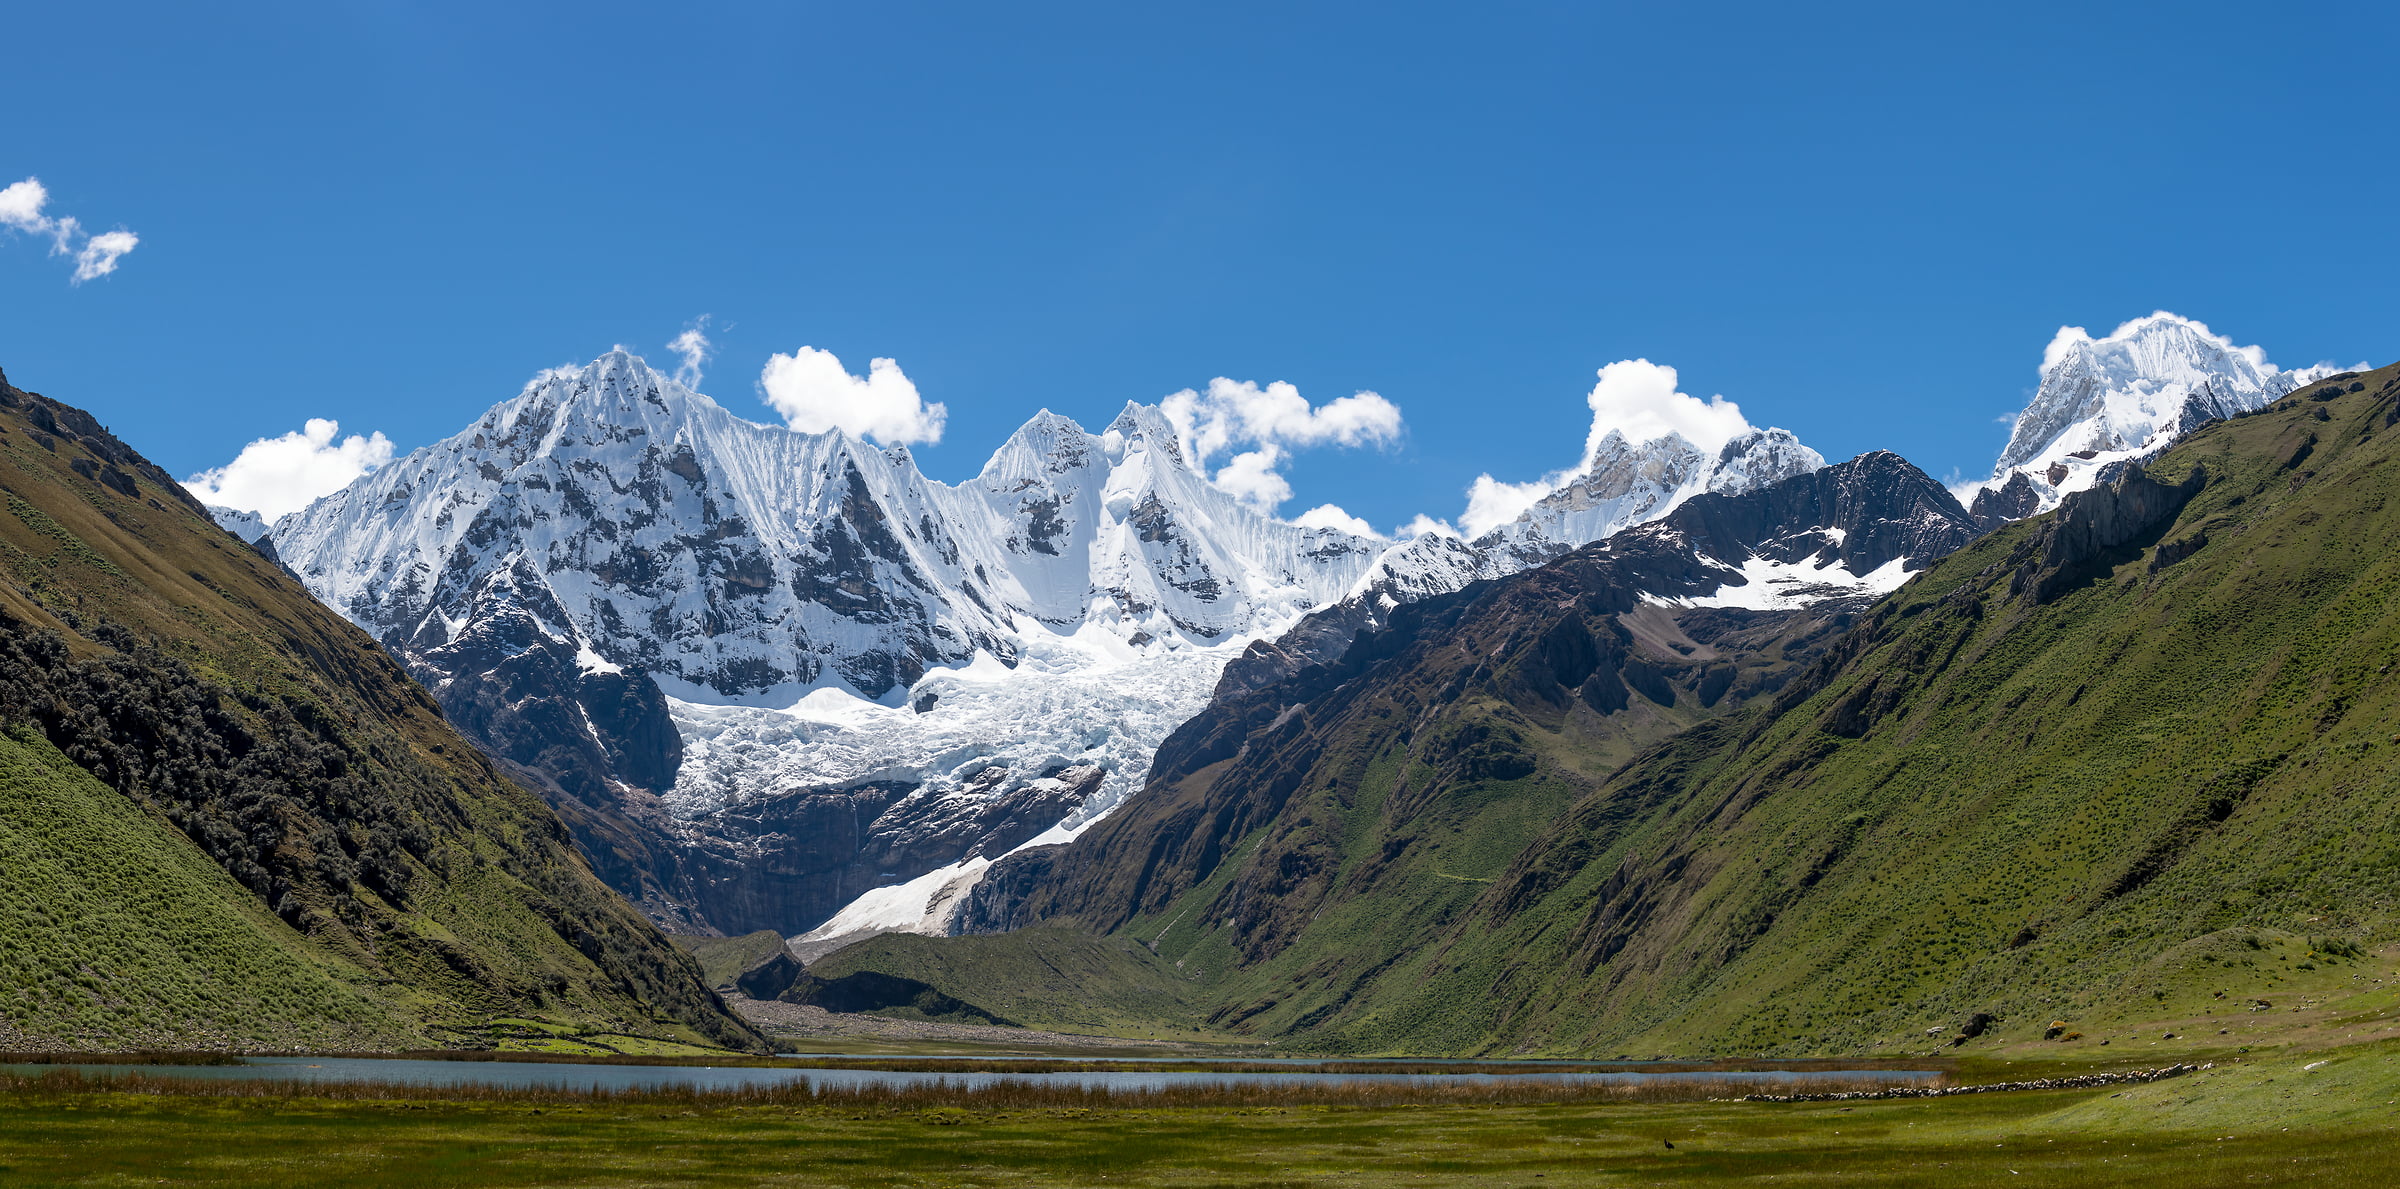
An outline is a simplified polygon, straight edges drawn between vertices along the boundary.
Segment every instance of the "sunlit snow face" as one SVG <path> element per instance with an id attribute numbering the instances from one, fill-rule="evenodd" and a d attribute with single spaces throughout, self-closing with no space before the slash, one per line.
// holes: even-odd
<path id="1" fill-rule="evenodd" d="M 1834 559 L 1815 565 L 1808 559 L 1788 564 L 1754 556 L 1745 561 L 1738 572 L 1740 580 L 1726 582 L 1710 595 L 1686 598 L 1643 595 L 1643 601 L 1663 606 L 1736 608 L 1765 611 L 1801 609 L 1833 598 L 1884 594 L 1898 589 L 1911 577 L 1905 558 L 1897 558 L 1863 575 L 1851 572 Z"/>

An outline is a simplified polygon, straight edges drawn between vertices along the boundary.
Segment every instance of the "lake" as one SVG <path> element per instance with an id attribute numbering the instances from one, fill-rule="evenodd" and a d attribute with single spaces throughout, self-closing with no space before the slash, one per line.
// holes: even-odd
<path id="1" fill-rule="evenodd" d="M 577 1090 L 639 1090 L 676 1087 L 703 1090 L 731 1090 L 762 1086 L 808 1085 L 813 1089 L 840 1089 L 879 1085 L 901 1088 L 939 1084 L 971 1090 L 1003 1082 L 1127 1091 L 1214 1085 L 1481 1085 L 1516 1082 L 1592 1085 L 1671 1085 L 1681 1082 L 1738 1082 L 1765 1085 L 1797 1078 L 1836 1078 L 1900 1086 L 1930 1083 L 1940 1075 L 1934 1071 L 1808 1069 L 1804 1071 L 1641 1071 L 1525 1066 L 1521 1072 L 1451 1074 L 1295 1071 L 1289 1072 L 1144 1071 L 977 1072 L 771 1067 L 652 1066 L 334 1057 L 249 1057 L 237 1065 L 4 1065 L 0 1070 L 26 1077 L 69 1068 L 92 1076 L 135 1073 L 150 1077 L 225 1080 L 279 1079 L 300 1082 L 368 1082 L 422 1087 L 475 1086 Z"/>

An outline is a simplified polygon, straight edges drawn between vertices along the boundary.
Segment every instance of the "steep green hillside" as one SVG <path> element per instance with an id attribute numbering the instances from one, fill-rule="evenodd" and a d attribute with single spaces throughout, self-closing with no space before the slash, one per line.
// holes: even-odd
<path id="1" fill-rule="evenodd" d="M 520 1034 L 607 1033 L 750 1047 L 758 1042 L 699 981 L 697 967 L 593 876 L 545 805 L 501 778 L 444 724 L 430 701 L 372 641 L 317 603 L 269 560 L 216 527 L 175 483 L 80 411 L 0 384 L 0 724 L 15 732 L 0 751 L 10 809 L 0 843 L 22 860 L 0 864 L 0 1035 L 13 1047 L 483 1045 Z"/>
<path id="2" fill-rule="evenodd" d="M 320 1046 L 364 1040 L 396 1046 L 415 1038 L 360 971 L 283 925 L 251 894 L 166 825 L 74 764 L 22 725 L 0 741 L 0 912 L 0 1049 L 26 1049 L 45 1039 L 83 1046 L 171 1046 L 201 1035 L 240 1047 Z"/>
<path id="3" fill-rule="evenodd" d="M 935 987 L 983 1014 L 1014 1021 L 1038 1020 L 1044 1027 L 1084 1034 L 1157 1034 L 1205 1032 L 1196 1002 L 1197 976 L 1175 968 L 1129 938 L 1102 938 L 1069 929 L 1039 926 L 1004 935 L 933 938 L 889 933 L 837 951 L 808 970 L 817 980 L 840 980 L 859 974 L 881 974 L 905 981 L 902 990 Z"/>
<path id="4" fill-rule="evenodd" d="M 1395 989 L 1329 1027 L 1348 1043 L 1797 1051 L 1905 1046 L 1991 1015 L 1997 1040 L 2192 1010 L 2192 995 L 2277 998 L 2277 957 L 2314 967 L 2400 930 L 2400 551 L 2400 368 L 2316 386 L 2259 414 L 2196 431 L 2150 471 L 1979 540 L 1891 597 L 1810 676 L 1770 705 L 1690 731 L 1615 775 L 1494 884 L 1422 986 Z"/>
<path id="5" fill-rule="evenodd" d="M 785 938 L 772 930 L 762 930 L 737 937 L 715 937 L 692 935 L 670 935 L 670 940 L 679 948 L 692 955 L 700 965 L 704 981 L 712 987 L 730 985 L 743 973 L 785 952 Z"/>
<path id="6" fill-rule="evenodd" d="M 1212 1027 L 1348 1051 L 1793 1054 L 2009 1043 L 2092 1044 L 2144 1021 L 2205 1020 L 2229 1037 L 2307 1018 L 2285 1014 L 2364 974 L 2361 947 L 2400 936 L 2400 438 L 2400 373 L 2390 368 L 2313 387 L 2263 413 L 2200 429 L 2150 468 L 1977 541 L 1885 599 L 1788 686 L 1729 714 L 1700 713 L 1694 684 L 1718 624 L 1623 603 L 1591 552 L 1395 620 L 1391 655 L 1361 655 L 1212 713 L 1160 756 L 1163 778 L 1072 847 L 994 870 L 1024 919 L 1073 923 L 1139 942 L 1197 985 L 1188 994 Z M 1676 734 L 1646 751 L 1581 691 L 1610 670 Z M 956 942 L 897 941 L 881 964 L 937 971 L 921 950 Z M 925 980 L 973 1001 L 973 982 Z"/>

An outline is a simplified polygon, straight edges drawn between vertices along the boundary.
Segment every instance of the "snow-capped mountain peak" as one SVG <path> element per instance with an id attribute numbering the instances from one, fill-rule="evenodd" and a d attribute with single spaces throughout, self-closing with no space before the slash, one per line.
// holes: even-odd
<path id="1" fill-rule="evenodd" d="M 640 666 L 694 697 L 787 697 L 828 682 L 874 698 L 938 665 L 967 664 L 980 650 L 1011 662 L 1026 619 L 1056 632 L 1098 617 L 1125 636 L 1207 643 L 1265 628 L 1347 588 L 1385 546 L 1379 541 L 1287 524 L 1247 509 L 1184 465 L 1170 423 L 1154 408 L 1131 404 L 1100 436 L 1046 410 L 1019 427 L 970 482 L 955 487 L 924 478 L 905 448 L 877 449 L 837 430 L 813 434 L 745 421 L 620 350 L 582 367 L 549 370 L 459 434 L 398 461 L 284 522 L 275 537 L 286 558 L 335 605 L 378 632 L 433 647 L 462 615 L 473 577 L 522 558 L 544 576 L 577 635 L 611 664 Z"/>
<path id="2" fill-rule="evenodd" d="M 218 526 L 247 542 L 255 543 L 269 532 L 271 527 L 264 517 L 256 512 L 209 504 L 208 512 Z"/>
<path id="3" fill-rule="evenodd" d="M 2258 346 L 2240 346 L 2201 323 L 2163 310 L 2125 323 L 2097 339 L 2080 327 L 2062 327 L 2045 351 L 2038 391 L 2017 418 L 1990 480 L 1971 493 L 1985 519 L 2022 517 L 2054 506 L 2066 493 L 2088 487 L 2107 464 L 2151 455 L 2201 423 L 2258 409 L 2333 369 L 2328 365 L 2292 370 L 2277 369 Z"/>

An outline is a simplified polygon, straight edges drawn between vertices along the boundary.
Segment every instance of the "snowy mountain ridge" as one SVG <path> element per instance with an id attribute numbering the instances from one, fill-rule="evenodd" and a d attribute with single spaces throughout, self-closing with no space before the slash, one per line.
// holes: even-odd
<path id="1" fill-rule="evenodd" d="M 263 516 L 256 512 L 215 505 L 207 505 L 208 512 L 218 526 L 247 542 L 254 543 L 268 534 L 272 526 Z"/>
<path id="2" fill-rule="evenodd" d="M 1823 465 L 1783 430 L 1755 432 L 1711 454 L 1672 434 L 1636 444 L 1614 434 L 1577 478 L 1474 544 L 1432 533 L 1401 544 L 1273 519 L 1218 488 L 1189 460 L 1160 408 L 1131 403 L 1099 434 L 1044 410 L 1015 431 L 973 479 L 955 486 L 925 478 L 905 449 L 879 449 L 838 431 L 811 434 L 746 421 L 620 350 L 582 367 L 546 371 L 456 435 L 390 463 L 275 525 L 268 544 L 320 597 L 384 641 L 472 733 L 555 799 L 578 803 L 589 850 L 627 833 L 714 855 L 724 867 L 773 866 L 772 852 L 802 843 L 790 829 L 759 824 L 797 797 L 847 797 L 852 815 L 872 810 L 855 869 L 786 907 L 699 908 L 705 880 L 661 858 L 615 874 L 656 916 L 693 928 L 806 927 L 861 895 L 999 857 L 990 848 L 1076 830 L 1137 788 L 1157 743 L 1207 701 L 1226 662 L 1315 609 L 1366 593 L 1404 602 L 1538 563 L 1668 510 L 1701 490 L 1739 490 Z"/>
<path id="3" fill-rule="evenodd" d="M 1611 429 L 1595 449 L 1589 465 L 1515 519 L 1474 539 L 1475 549 L 1501 558 L 1503 573 L 1539 564 L 1633 525 L 1659 520 L 1696 494 L 1738 494 L 1823 468 L 1827 460 L 1784 429 L 1770 428 L 1745 431 L 1714 452 L 1704 451 L 1675 431 L 1648 441 L 1630 442 L 1622 432 Z"/>
<path id="4" fill-rule="evenodd" d="M 578 370 L 550 371 L 461 433 L 395 461 L 276 525 L 275 548 L 329 603 L 403 648 L 437 648 L 457 633 L 503 572 L 539 589 L 537 619 L 611 665 L 641 667 L 682 697 L 786 706 L 820 685 L 881 699 L 939 664 L 966 664 L 980 652 L 1013 662 L 1019 631 L 1097 623 L 1137 646 L 1170 639 L 1201 646 L 1262 627 L 1349 587 L 1384 546 L 1334 530 L 1298 528 L 1255 514 L 1190 472 L 1158 410 L 1132 405 L 1099 436 L 1046 412 L 1025 424 L 973 481 L 954 487 L 924 478 L 904 448 L 880 450 L 838 431 L 810 434 L 748 422 L 619 351 Z"/>

